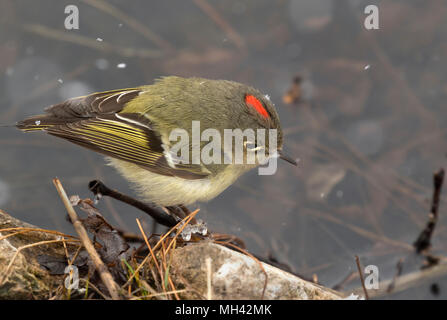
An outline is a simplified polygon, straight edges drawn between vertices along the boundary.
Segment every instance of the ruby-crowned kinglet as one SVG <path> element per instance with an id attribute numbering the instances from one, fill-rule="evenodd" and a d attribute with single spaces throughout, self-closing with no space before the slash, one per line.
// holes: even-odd
<path id="1" fill-rule="evenodd" d="M 106 155 L 111 165 L 133 184 L 143 199 L 162 206 L 185 205 L 214 198 L 229 186 L 243 173 L 259 165 L 260 161 L 239 163 L 234 160 L 236 143 L 228 149 L 224 148 L 222 140 L 227 130 L 242 130 L 251 129 L 257 133 L 259 129 L 275 130 L 276 146 L 272 153 L 266 133 L 264 141 L 245 137 L 243 142 L 242 155 L 245 160 L 254 152 L 265 151 L 266 157 L 280 157 L 296 165 L 295 161 L 282 154 L 283 135 L 277 113 L 269 98 L 253 88 L 236 82 L 198 78 L 184 78 L 169 76 L 157 81 L 153 84 L 134 88 L 95 93 L 85 96 L 74 98 L 46 108 L 46 114 L 34 116 L 16 124 L 23 131 L 43 131 Z M 213 136 L 212 162 L 201 159 L 191 159 L 196 147 L 206 148 L 208 141 L 201 136 L 206 132 L 209 141 Z M 172 138 L 173 132 L 177 139 L 181 133 L 193 138 L 181 143 Z M 172 152 L 176 146 L 187 154 L 177 157 L 179 152 Z M 195 125 L 200 127 L 198 139 L 194 129 Z"/>

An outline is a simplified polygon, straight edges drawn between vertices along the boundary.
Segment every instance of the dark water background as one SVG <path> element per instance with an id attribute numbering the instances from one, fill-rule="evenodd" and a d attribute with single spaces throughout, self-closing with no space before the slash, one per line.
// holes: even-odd
<path id="1" fill-rule="evenodd" d="M 419 269 L 421 261 L 413 256 L 411 245 L 425 224 L 430 204 L 433 171 L 446 166 L 447 74 L 447 2 L 441 0 L 409 1 L 286 0 L 110 1 L 0 0 L 0 123 L 11 123 L 42 111 L 44 107 L 71 97 L 98 91 L 146 84 L 163 75 L 197 76 L 233 80 L 253 85 L 270 96 L 277 106 L 286 136 L 286 149 L 300 160 L 297 169 L 282 161 L 275 176 L 258 176 L 256 170 L 245 175 L 233 186 L 209 203 L 201 204 L 199 217 L 208 222 L 210 229 L 244 238 L 251 252 L 265 256 L 270 253 L 303 276 L 317 275 L 320 283 L 331 287 L 356 270 L 354 256 L 359 255 L 363 265 L 378 265 L 381 281 L 393 277 L 398 259 L 405 258 L 404 273 Z M 126 193 L 132 194 L 125 180 L 105 164 L 101 156 L 61 140 L 41 134 L 23 134 L 12 128 L 0 128 L 0 207 L 16 217 L 41 227 L 73 233 L 72 227 L 65 219 L 65 210 L 51 182 L 53 177 L 59 177 L 70 194 L 92 197 L 85 186 L 96 177 Z M 110 200 L 99 203 L 100 212 L 115 226 L 137 233 L 136 218 L 141 218 L 150 228 L 150 220 L 142 213 Z M 441 278 L 421 283 L 417 288 L 389 296 L 393 298 L 447 298 L 447 282 Z M 445 256 L 447 235 L 447 206 L 444 187 L 438 224 L 433 241 L 433 253 Z M 363 27 L 364 9 L 367 4 L 379 4 L 381 29 L 369 31 Z M 69 4 L 77 5 L 80 12 L 80 30 L 64 30 L 64 7 Z M 284 104 L 282 98 L 296 75 L 301 76 L 302 100 L 297 104 Z M 344 289 L 348 292 L 361 284 L 355 275 Z M 435 296 L 429 290 L 434 281 L 439 284 L 440 294 Z"/>

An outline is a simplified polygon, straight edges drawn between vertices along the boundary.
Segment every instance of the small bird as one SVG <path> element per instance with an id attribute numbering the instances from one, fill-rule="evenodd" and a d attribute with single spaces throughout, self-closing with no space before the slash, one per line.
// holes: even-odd
<path id="1" fill-rule="evenodd" d="M 223 80 L 210 80 L 202 78 L 185 78 L 170 76 L 156 80 L 154 84 L 131 88 L 95 93 L 85 96 L 73 98 L 45 109 L 45 114 L 33 116 L 17 123 L 16 126 L 24 132 L 43 131 L 51 135 L 62 138 L 105 155 L 110 165 L 130 181 L 142 199 L 164 207 L 186 205 L 211 200 L 233 183 L 240 175 L 260 164 L 236 163 L 213 163 L 176 161 L 171 149 L 175 143 L 170 140 L 170 135 L 173 130 L 182 129 L 191 136 L 194 121 L 199 121 L 201 133 L 207 129 L 215 129 L 223 135 L 224 129 L 277 129 L 277 148 L 275 156 L 296 165 L 295 161 L 282 153 L 283 136 L 278 115 L 270 99 L 254 88 L 235 82 Z M 255 141 L 244 141 L 244 157 L 250 152 L 262 149 L 268 150 L 268 143 L 257 145 Z M 188 141 L 187 150 L 192 151 L 193 143 Z M 208 142 L 200 140 L 200 146 L 202 147 Z"/>

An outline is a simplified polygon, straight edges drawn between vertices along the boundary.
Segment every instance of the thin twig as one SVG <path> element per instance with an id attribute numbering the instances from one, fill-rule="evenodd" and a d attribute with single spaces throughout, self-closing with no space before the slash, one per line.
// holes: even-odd
<path id="1" fill-rule="evenodd" d="M 212 300 L 212 259 L 209 257 L 207 257 L 205 261 L 206 262 L 207 274 L 207 298 L 208 300 Z"/>
<path id="2" fill-rule="evenodd" d="M 161 281 L 163 292 L 166 292 L 167 284 L 168 271 L 169 271 L 166 264 L 165 252 L 166 250 L 164 241 L 162 241 L 161 244 L 161 266 L 163 271 L 163 275 L 161 279 Z M 170 301 L 171 299 L 171 297 L 166 295 L 166 296 Z M 174 290 L 175 290 L 175 288 L 171 288 Z"/>
<path id="3" fill-rule="evenodd" d="M 356 254 L 355 257 L 355 262 L 356 260 L 357 267 L 361 282 L 365 297 L 365 299 L 369 299 L 368 293 L 365 285 L 363 273 L 361 267 L 360 261 L 358 256 Z"/>
<path id="4" fill-rule="evenodd" d="M 149 292 L 151 292 L 151 296 L 153 296 L 160 300 L 164 298 L 159 298 L 160 296 L 161 295 L 165 293 L 160 294 L 144 280 L 142 279 L 140 279 L 140 281 L 143 287 Z"/>
<path id="5" fill-rule="evenodd" d="M 178 233 L 179 235 L 181 232 L 187 224 L 199 211 L 199 209 L 197 209 L 184 219 L 180 221 L 173 227 L 167 232 L 163 235 L 157 243 L 152 250 L 153 250 L 154 253 L 157 248 L 161 245 L 165 238 L 166 238 L 179 227 L 182 223 L 184 224 Z M 149 259 L 152 256 L 148 255 L 147 255 L 140 264 L 135 270 L 135 274 L 138 272 Z M 129 285 L 134 277 L 134 275 L 132 275 L 128 280 L 122 287 L 123 288 L 124 288 Z"/>
<path id="6" fill-rule="evenodd" d="M 86 279 L 81 278 L 78 280 L 85 282 L 88 287 L 92 289 L 102 297 L 103 299 L 108 300 L 109 298 L 96 287 L 96 286 Z"/>
<path id="7" fill-rule="evenodd" d="M 182 290 L 168 291 L 165 293 L 156 293 L 144 296 L 135 297 L 130 299 L 131 300 L 142 300 L 142 299 L 155 297 L 162 296 L 166 294 L 174 294 L 181 293 L 189 291 L 185 289 L 180 289 Z"/>
<path id="8" fill-rule="evenodd" d="M 170 285 L 173 290 L 170 292 L 173 292 L 174 295 L 177 300 L 180 300 L 180 298 L 177 293 L 178 290 L 176 289 L 172 280 L 169 274 L 168 275 L 168 280 Z M 166 291 L 166 294 L 168 294 L 167 292 L 169 291 Z"/>
<path id="9" fill-rule="evenodd" d="M 80 238 L 82 243 L 89 254 L 103 282 L 106 286 L 113 300 L 120 300 L 119 290 L 121 288 L 117 285 L 112 276 L 96 251 L 84 227 L 78 217 L 59 179 L 55 178 L 53 182 L 58 192 L 60 197 L 64 204 L 72 222 L 74 227 Z"/>
<path id="10" fill-rule="evenodd" d="M 12 228 L 8 228 L 0 229 L 0 232 L 19 231 L 21 232 L 19 233 L 34 232 L 45 233 L 63 237 L 70 238 L 73 240 L 76 240 L 76 237 L 62 233 L 57 231 L 49 230 L 39 228 L 23 227 L 10 227 Z M 4 237 L 8 237 L 11 235 L 8 235 Z M 1 240 L 5 238 L 1 238 L 0 239 Z"/>
<path id="11" fill-rule="evenodd" d="M 413 245 L 415 248 L 417 253 L 420 253 L 425 250 L 431 248 L 431 240 L 438 218 L 438 212 L 440 199 L 440 195 L 445 174 L 444 169 L 440 169 L 433 177 L 434 188 L 432 200 L 430 213 L 429 214 L 429 219 L 426 226 L 422 231 Z"/>
<path id="12" fill-rule="evenodd" d="M 71 240 L 63 239 L 59 239 L 57 240 L 52 240 L 42 241 L 34 243 L 29 244 L 18 248 L 13 257 L 10 261 L 1 278 L 0 279 L 0 285 L 4 284 L 3 283 L 7 278 L 9 272 L 12 266 L 20 252 L 25 249 L 32 247 L 41 245 L 54 243 L 65 242 L 69 241 Z"/>
<path id="13" fill-rule="evenodd" d="M 98 180 L 94 180 L 89 183 L 89 190 L 95 194 L 95 196 L 107 196 L 123 202 L 135 207 L 141 210 L 151 216 L 156 222 L 160 224 L 168 227 L 172 227 L 176 225 L 178 221 L 174 217 L 163 211 L 155 206 L 150 206 L 144 203 L 130 197 L 120 192 L 111 189 L 104 185 L 105 184 Z"/>
<path id="14" fill-rule="evenodd" d="M 107 52 L 111 52 L 122 56 L 128 58 L 136 57 L 141 58 L 158 58 L 162 56 L 162 52 L 157 50 L 149 49 L 125 48 L 113 45 L 107 42 L 99 42 L 95 39 L 77 34 L 69 33 L 50 28 L 43 25 L 35 24 L 25 24 L 21 27 L 27 32 L 51 39 L 59 41 L 67 42 L 100 51 Z"/>
<path id="15" fill-rule="evenodd" d="M 163 278 L 163 276 L 162 271 L 150 244 L 145 234 L 140 222 L 138 218 L 136 220 L 141 233 L 142 233 L 143 236 L 150 253 L 161 278 L 162 280 Z M 137 270 L 139 270 L 138 268 Z"/>

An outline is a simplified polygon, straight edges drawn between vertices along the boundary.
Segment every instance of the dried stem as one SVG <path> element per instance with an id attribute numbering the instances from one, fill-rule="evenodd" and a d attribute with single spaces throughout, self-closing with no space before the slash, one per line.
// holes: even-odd
<path id="1" fill-rule="evenodd" d="M 434 188 L 429 219 L 426 226 L 422 231 L 413 245 L 418 253 L 420 253 L 425 250 L 431 247 L 431 240 L 438 218 L 438 212 L 440 199 L 440 195 L 445 174 L 444 169 L 441 169 L 433 175 Z"/>
<path id="2" fill-rule="evenodd" d="M 359 258 L 356 254 L 355 258 L 357 267 L 361 282 L 365 297 L 365 299 L 369 300 L 369 296 L 365 285 L 364 278 L 360 262 Z"/>
<path id="3" fill-rule="evenodd" d="M 119 290 L 120 288 L 114 280 L 112 276 L 96 251 L 93 245 L 88 236 L 87 232 L 79 219 L 59 179 L 55 178 L 53 182 L 64 204 L 72 222 L 75 229 L 78 234 L 83 245 L 89 254 L 103 282 L 106 286 L 113 300 L 120 300 Z"/>
<path id="4" fill-rule="evenodd" d="M 207 298 L 208 300 L 212 300 L 212 259 L 209 257 L 207 257 L 205 261 L 206 261 L 207 273 Z"/>
<path id="5" fill-rule="evenodd" d="M 25 245 L 17 249 L 17 250 L 12 258 L 9 263 L 3 274 L 0 278 L 0 285 L 2 285 L 7 278 L 10 270 L 20 252 L 25 249 L 41 245 L 54 243 L 67 242 L 71 240 L 63 239 L 58 239 L 56 240 L 50 240 L 42 241 Z"/>
<path id="6" fill-rule="evenodd" d="M 167 232 L 163 235 L 157 243 L 152 249 L 152 253 L 153 253 L 158 249 L 165 239 L 181 225 L 183 226 L 177 231 L 177 235 L 181 233 L 184 228 L 199 211 L 199 209 L 197 209 L 184 219 L 180 221 L 173 227 Z M 121 287 L 124 288 L 130 284 L 134 277 L 148 260 L 151 256 L 149 253 L 143 260 L 140 264 L 135 270 L 135 274 L 130 277 L 129 278 L 126 283 Z M 175 236 L 174 241 L 176 238 Z"/>
<path id="7" fill-rule="evenodd" d="M 77 34 L 68 33 L 54 29 L 38 24 L 25 24 L 21 27 L 27 32 L 51 39 L 59 41 L 67 42 L 100 51 L 114 53 L 130 59 L 134 57 L 141 58 L 160 58 L 163 54 L 158 50 L 148 49 L 126 48 L 119 47 L 106 42 L 98 42 L 97 40 Z"/>

